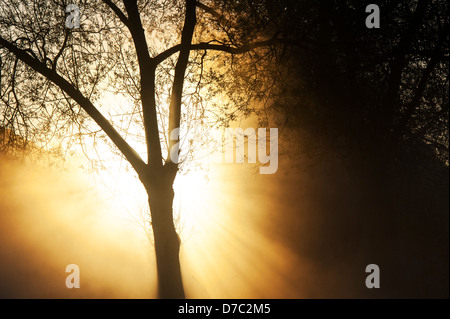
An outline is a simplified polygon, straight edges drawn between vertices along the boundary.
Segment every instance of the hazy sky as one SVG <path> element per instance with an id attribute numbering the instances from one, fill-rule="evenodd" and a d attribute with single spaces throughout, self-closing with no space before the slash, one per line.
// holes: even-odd
<path id="1" fill-rule="evenodd" d="M 317 162 L 304 157 L 288 158 L 281 135 L 279 165 L 276 175 L 260 175 L 257 166 L 249 164 L 224 164 L 205 167 L 207 171 L 176 176 L 174 210 L 182 242 L 180 254 L 182 274 L 188 298 L 334 298 L 409 297 L 441 295 L 446 287 L 439 279 L 445 275 L 445 251 L 440 248 L 448 239 L 439 237 L 446 232 L 442 217 L 430 218 L 427 212 L 410 199 L 411 205 L 392 194 L 394 200 L 370 180 L 356 178 L 340 159 L 329 154 Z M 108 190 L 75 165 L 65 172 L 2 159 L 0 167 L 0 298 L 156 298 L 156 271 L 153 247 L 141 224 L 135 223 L 146 210 L 145 192 L 130 172 L 123 170 L 114 174 L 101 174 L 95 180 L 104 180 L 110 185 Z M 365 267 L 373 263 L 380 265 L 382 289 L 367 289 Z M 79 264 L 81 289 L 68 289 L 65 285 L 67 264 Z M 397 211 L 398 216 L 393 220 L 391 211 Z"/>
<path id="2" fill-rule="evenodd" d="M 88 298 L 95 297 L 146 298 L 155 296 L 155 263 L 152 245 L 142 228 L 135 224 L 132 216 L 113 200 L 121 194 L 110 194 L 75 169 L 64 173 L 3 160 L 0 169 L 1 190 L 0 195 L 0 297 L 61 297 L 66 298 L 79 297 Z M 176 186 L 175 213 L 181 217 L 178 223 L 182 241 L 181 256 L 182 271 L 188 297 L 213 298 L 295 298 L 313 295 L 316 289 L 310 279 L 314 266 L 311 261 L 299 254 L 297 243 L 303 238 L 304 226 L 299 224 L 295 212 L 299 206 L 298 188 L 283 170 L 279 175 L 259 175 L 257 166 L 228 164 L 211 167 L 209 172 L 177 177 Z M 65 266 L 76 263 L 80 268 L 80 289 L 66 289 L 65 284 Z M 130 200 L 130 206 L 136 205 L 130 197 L 122 196 L 121 203 Z"/>

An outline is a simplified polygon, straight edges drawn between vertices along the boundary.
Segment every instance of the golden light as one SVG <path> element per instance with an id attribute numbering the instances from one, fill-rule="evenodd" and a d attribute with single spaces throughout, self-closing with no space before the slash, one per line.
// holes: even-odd
<path id="1" fill-rule="evenodd" d="M 265 187 L 264 178 L 255 175 L 255 170 L 250 167 L 233 164 L 223 164 L 212 167 L 207 181 L 201 174 L 189 174 L 178 181 L 178 202 L 182 224 L 181 235 L 182 240 L 181 255 L 182 270 L 188 297 L 195 298 L 292 298 L 300 296 L 298 284 L 300 279 L 298 274 L 306 274 L 298 271 L 299 265 L 306 269 L 305 261 L 300 261 L 293 251 L 272 239 L 264 231 L 265 223 L 270 222 L 271 206 L 271 198 L 266 197 L 271 190 Z"/>
<path id="2" fill-rule="evenodd" d="M 278 177 L 258 175 L 257 166 L 248 164 L 212 164 L 204 163 L 205 170 L 190 171 L 185 174 L 177 174 L 174 185 L 175 196 L 173 206 L 175 223 L 182 242 L 180 253 L 181 266 L 187 297 L 192 298 L 288 298 L 304 297 L 298 284 L 309 280 L 305 277 L 312 266 L 306 260 L 302 260 L 291 248 L 274 239 L 267 229 L 273 219 L 278 217 L 277 206 L 285 206 L 278 200 L 279 192 L 275 186 L 281 182 Z M 134 175 L 122 170 L 122 174 L 114 173 L 114 181 L 109 183 L 116 186 L 114 194 L 121 195 L 112 199 L 116 208 L 121 207 L 122 211 L 122 218 L 140 223 L 135 230 L 139 232 L 150 231 L 149 237 L 151 242 L 151 231 L 149 220 L 142 217 L 142 213 L 148 214 L 145 190 Z M 111 176 L 102 176 L 104 181 L 111 180 Z M 149 264 L 149 269 L 155 270 L 153 265 Z M 154 251 L 150 248 L 152 256 Z"/>
<path id="3" fill-rule="evenodd" d="M 136 175 L 123 160 L 113 161 L 108 147 L 98 145 L 96 150 L 110 167 L 88 174 L 79 168 L 81 162 L 74 160 L 66 174 L 48 169 L 35 170 L 30 166 L 2 165 L 3 188 L 0 197 L 2 236 L 13 242 L 13 246 L 0 248 L 10 256 L 11 267 L 2 270 L 7 275 L 24 263 L 32 267 L 25 272 L 34 283 L 33 288 L 25 295 L 33 297 L 92 297 L 147 298 L 156 296 L 156 271 L 146 192 Z M 283 186 L 287 172 L 261 176 L 255 164 L 211 164 L 206 161 L 202 165 L 206 170 L 192 170 L 185 174 L 178 174 L 174 182 L 175 197 L 173 206 L 175 221 L 182 242 L 180 254 L 182 274 L 187 297 L 192 298 L 292 298 L 303 297 L 305 293 L 298 284 L 308 282 L 307 274 L 311 271 L 311 264 L 302 258 L 273 232 L 273 223 L 290 223 L 282 217 L 287 201 L 296 201 L 295 194 Z M 79 264 L 82 275 L 81 290 L 69 291 L 64 287 L 65 266 L 72 263 Z M 139 153 L 144 154 L 146 150 L 129 138 Z M 36 253 L 17 253 L 17 249 Z"/>

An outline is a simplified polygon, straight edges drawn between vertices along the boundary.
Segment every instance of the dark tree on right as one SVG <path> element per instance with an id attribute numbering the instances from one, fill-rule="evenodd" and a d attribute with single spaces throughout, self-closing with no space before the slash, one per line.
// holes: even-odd
<path id="1" fill-rule="evenodd" d="M 448 1 L 376 1 L 380 11 L 380 28 L 366 28 L 366 6 L 371 2 L 349 1 L 252 1 L 251 19 L 245 22 L 250 37 L 258 29 L 264 33 L 274 29 L 282 43 L 281 48 L 269 56 L 260 57 L 261 61 L 273 63 L 260 84 L 250 81 L 251 74 L 240 75 L 242 87 L 252 93 L 257 86 L 271 93 L 271 99 L 261 101 L 260 117 L 263 124 L 266 120 L 265 113 L 277 114 L 275 121 L 282 127 L 291 145 L 288 149 L 294 165 L 322 184 L 323 192 L 310 194 L 321 202 L 321 219 L 316 247 L 323 261 L 331 267 L 339 262 L 348 263 L 348 274 L 341 274 L 348 287 L 358 287 L 361 297 L 448 297 L 448 240 L 449 210 L 448 185 L 449 45 Z M 380 265 L 382 277 L 381 289 L 367 289 L 360 278 L 353 275 L 372 262 Z M 257 15 L 261 6 L 267 8 L 267 15 Z"/>

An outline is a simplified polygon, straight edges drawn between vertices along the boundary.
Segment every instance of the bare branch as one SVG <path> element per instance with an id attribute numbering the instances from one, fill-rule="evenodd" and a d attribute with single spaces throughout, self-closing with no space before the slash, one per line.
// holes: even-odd
<path id="1" fill-rule="evenodd" d="M 226 25 L 230 24 L 230 23 L 224 16 L 213 9 L 202 3 L 198 1 L 196 1 L 196 6 L 201 9 L 208 13 L 218 20 L 219 23 Z"/>
<path id="2" fill-rule="evenodd" d="M 155 96 L 155 72 L 156 66 L 150 56 L 145 35 L 136 1 L 130 0 L 123 1 L 129 17 L 129 22 L 128 26 L 132 36 L 136 52 L 140 70 L 141 92 L 142 108 L 147 148 L 148 163 L 151 163 L 157 166 L 162 165 L 162 155 L 157 120 Z"/>
<path id="3" fill-rule="evenodd" d="M 185 73 L 189 58 L 191 48 L 191 44 L 195 26 L 196 24 L 196 4 L 195 0 L 186 0 L 186 9 L 185 20 L 182 32 L 181 43 L 179 48 L 180 52 L 177 63 L 175 67 L 175 71 L 171 97 L 169 108 L 169 135 L 171 135 L 174 130 L 180 127 L 181 111 L 181 104 Z M 176 140 L 169 138 L 169 150 L 166 163 L 170 162 L 172 149 L 176 143 L 177 146 L 179 141 L 179 135 Z M 174 151 L 178 154 L 177 150 Z"/>
<path id="4" fill-rule="evenodd" d="M 127 26 L 128 26 L 128 19 L 124 13 L 110 0 L 101 0 L 107 5 L 111 8 L 119 19 Z"/>
<path id="5" fill-rule="evenodd" d="M 210 42 L 203 42 L 191 45 L 189 50 L 210 50 L 221 51 L 226 52 L 232 54 L 242 54 L 250 51 L 257 48 L 262 47 L 269 46 L 281 42 L 276 38 L 272 38 L 267 40 L 245 44 L 241 46 L 237 47 L 219 44 L 214 44 Z M 181 44 L 179 44 L 174 46 L 159 54 L 152 59 L 158 64 L 177 52 L 181 50 Z"/>
<path id="6" fill-rule="evenodd" d="M 52 68 L 55 69 L 56 69 L 58 58 L 62 55 L 63 51 L 65 48 L 67 44 L 67 41 L 70 33 L 67 29 L 65 32 L 65 37 L 62 45 L 60 49 L 54 58 L 52 65 Z"/>
<path id="7" fill-rule="evenodd" d="M 398 125 L 397 131 L 401 132 L 408 124 L 412 117 L 414 113 L 420 105 L 420 102 L 427 85 L 430 76 L 435 69 L 435 67 L 440 60 L 440 56 L 436 53 L 430 60 L 427 65 L 421 76 L 418 84 L 415 90 L 415 94 L 411 102 L 407 106 L 406 110 L 402 116 Z"/>
<path id="8" fill-rule="evenodd" d="M 26 51 L 18 48 L 11 43 L 1 37 L 0 38 L 0 46 L 5 47 L 19 59 L 33 69 L 54 83 L 80 105 L 110 138 L 117 147 L 131 164 L 138 174 L 142 172 L 145 166 L 145 162 L 140 157 L 134 149 L 130 146 L 91 102 L 90 100 L 84 97 L 82 93 L 71 85 L 67 80 L 62 77 L 54 70 L 49 68 L 43 63 L 29 55 Z"/>

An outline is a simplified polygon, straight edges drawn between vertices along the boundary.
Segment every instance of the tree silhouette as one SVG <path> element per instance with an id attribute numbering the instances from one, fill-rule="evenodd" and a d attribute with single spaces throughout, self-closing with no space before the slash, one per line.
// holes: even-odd
<path id="1" fill-rule="evenodd" d="M 8 144 L 22 147 L 30 141 L 77 138 L 84 134 L 110 141 L 136 172 L 148 194 L 157 261 L 159 296 L 163 298 L 184 298 L 179 259 L 180 242 L 174 227 L 172 205 L 174 195 L 172 187 L 176 175 L 189 154 L 180 147 L 183 137 L 178 133 L 216 125 L 227 125 L 241 115 L 256 113 L 262 125 L 267 125 L 274 115 L 291 133 L 300 127 L 306 137 L 298 142 L 304 150 L 312 149 L 324 152 L 338 148 L 344 155 L 352 154 L 373 171 L 366 179 L 373 189 L 380 189 L 392 180 L 381 180 L 380 175 L 388 176 L 397 166 L 415 165 L 422 160 L 416 157 L 432 155 L 448 170 L 448 105 L 449 35 L 448 5 L 447 1 L 404 0 L 395 2 L 384 0 L 376 2 L 381 10 L 381 26 L 378 30 L 365 28 L 366 4 L 358 1 L 266 0 L 225 1 L 221 0 L 168 0 L 164 1 L 136 0 L 75 1 L 81 11 L 79 27 L 67 27 L 69 1 L 3 0 L 0 4 L 0 87 L 2 131 L 9 134 Z M 124 110 L 102 103 L 105 91 L 127 97 L 128 107 Z M 147 150 L 139 152 L 130 142 L 142 141 Z M 107 119 L 106 113 L 117 113 L 121 123 Z M 207 116 L 208 112 L 214 113 L 214 120 Z M 227 99 L 216 101 L 223 94 Z M 99 127 L 93 128 L 90 119 Z"/>
<path id="2" fill-rule="evenodd" d="M 379 260 L 391 276 L 396 278 L 396 284 L 385 288 L 379 296 L 448 296 L 448 286 L 440 282 L 448 282 L 448 192 L 449 22 L 447 1 L 376 1 L 381 11 L 381 28 L 368 30 L 365 25 L 367 3 L 354 1 L 266 1 L 274 5 L 269 18 L 278 28 L 284 41 L 283 48 L 276 57 L 277 65 L 269 75 L 269 82 L 276 83 L 265 108 L 281 115 L 279 120 L 286 128 L 293 146 L 291 153 L 299 166 L 306 167 L 305 153 L 314 159 L 303 174 L 313 174 L 314 180 L 322 181 L 319 188 L 335 192 L 339 199 L 323 208 L 320 243 L 327 247 L 321 258 L 333 262 L 350 251 L 355 252 L 359 247 L 348 245 L 350 241 L 364 244 L 363 260 Z M 382 242 L 402 247 L 400 254 L 388 251 Z M 357 185 L 346 190 L 339 187 L 347 178 Z M 352 200 L 361 201 L 362 206 L 347 203 L 345 198 L 349 193 Z M 324 193 L 318 201 L 325 203 L 334 199 Z M 415 265 L 407 270 L 399 271 L 399 263 Z"/>
<path id="3" fill-rule="evenodd" d="M 368 30 L 365 25 L 367 4 L 353 1 L 264 1 L 271 9 L 266 23 L 278 32 L 278 36 L 283 39 L 283 48 L 276 57 L 279 67 L 273 68 L 270 81 L 276 83 L 272 98 L 266 107 L 288 115 L 288 126 L 311 130 L 314 136 L 314 143 L 320 144 L 318 140 L 323 137 L 328 143 L 344 145 L 350 149 L 362 149 L 366 152 L 377 153 L 389 158 L 395 158 L 399 146 L 406 147 L 411 144 L 424 143 L 434 149 L 443 163 L 448 162 L 448 105 L 449 35 L 448 6 L 447 1 L 410 1 L 406 0 L 393 3 L 389 1 L 377 1 L 381 11 L 381 28 Z M 262 21 L 261 11 L 255 11 L 254 16 L 258 15 Z"/>
<path id="4" fill-rule="evenodd" d="M 70 1 L 51 1 L 47 2 L 11 0 L 0 3 L 0 46 L 2 115 L 3 125 L 27 141 L 56 135 L 63 138 L 65 129 L 71 123 L 95 135 L 100 132 L 88 129 L 87 118 L 91 118 L 109 138 L 134 169 L 148 193 L 157 263 L 158 289 L 160 298 L 181 298 L 185 296 L 181 276 L 179 258 L 180 240 L 174 228 L 172 206 L 174 195 L 172 186 L 179 167 L 179 130 L 188 119 L 182 112 L 186 96 L 190 97 L 189 103 L 201 104 L 200 91 L 204 83 L 218 77 L 214 71 L 203 72 L 209 51 L 230 55 L 242 54 L 277 42 L 273 36 L 244 42 L 234 38 L 229 25 L 233 19 L 233 15 L 226 16 L 208 5 L 194 0 L 178 1 L 79 1 L 79 26 L 65 14 Z M 102 113 L 97 105 L 104 90 L 113 88 L 118 93 L 128 95 L 134 107 L 129 112 L 131 121 L 142 124 L 147 156 L 145 161 L 125 139 L 127 132 L 121 135 L 118 130 Z M 164 95 L 170 100 L 166 109 L 159 103 Z M 220 60 L 219 54 L 212 54 L 209 63 Z"/>

